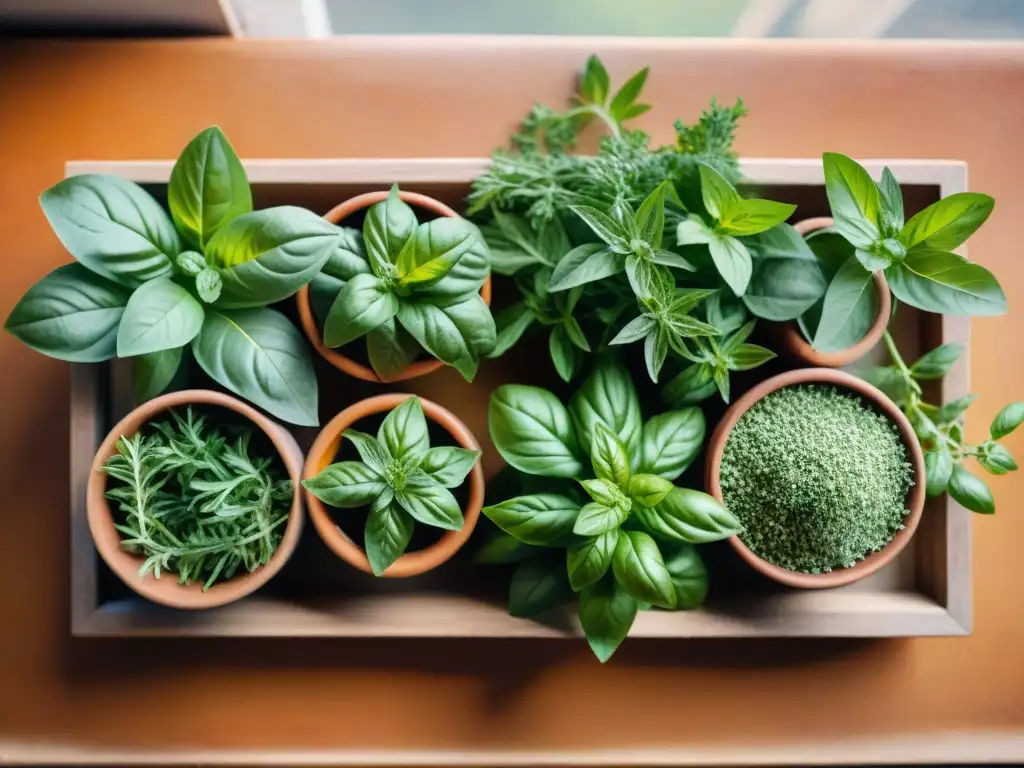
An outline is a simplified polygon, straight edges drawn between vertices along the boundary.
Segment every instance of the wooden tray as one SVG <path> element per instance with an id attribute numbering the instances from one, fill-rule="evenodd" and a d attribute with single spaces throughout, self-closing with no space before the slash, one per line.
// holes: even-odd
<path id="1" fill-rule="evenodd" d="M 92 457 L 103 436 L 132 407 L 130 367 L 116 362 L 72 367 L 71 406 L 71 630 L 75 636 L 234 636 L 554 637 L 580 633 L 572 611 L 541 622 L 511 618 L 505 611 L 509 569 L 472 564 L 471 556 L 482 536 L 480 528 L 465 549 L 444 568 L 411 580 L 376 580 L 355 570 L 331 554 L 308 525 L 296 554 L 280 574 L 260 592 L 233 605 L 204 612 L 184 612 L 153 605 L 137 597 L 111 574 L 94 550 L 85 515 L 85 486 Z M 929 502 L 915 539 L 891 565 L 860 583 L 831 591 L 801 591 L 779 588 L 756 575 L 723 543 L 701 548 L 711 572 L 711 595 L 705 608 L 691 612 L 643 611 L 633 626 L 630 637 L 847 636 L 874 637 L 970 634 L 972 621 L 970 514 L 946 497 Z M 486 167 L 487 159 L 339 159 L 331 160 L 251 160 L 245 162 L 257 208 L 290 202 L 323 212 L 353 194 L 397 183 L 461 207 L 470 182 Z M 317 359 L 322 424 L 349 402 L 379 391 L 400 389 L 429 397 L 456 412 L 483 443 L 488 479 L 502 466 L 486 435 L 486 406 L 490 391 L 508 381 L 539 383 L 567 392 L 566 386 L 555 383 L 545 347 L 524 342 L 505 358 L 486 363 L 472 386 L 450 369 L 391 388 L 356 382 Z M 741 162 L 745 178 L 774 199 L 798 203 L 800 218 L 827 214 L 820 160 L 754 159 Z M 966 189 L 966 165 L 948 161 L 869 161 L 865 165 L 875 177 L 888 164 L 903 184 L 908 216 L 941 197 Z M 913 359 L 919 351 L 944 342 L 969 342 L 969 319 L 926 315 L 901 307 L 893 330 L 904 356 Z M 108 173 L 135 180 L 163 199 L 172 162 L 68 162 L 65 174 Z M 932 395 L 948 402 L 968 392 L 969 355 L 965 354 Z M 295 429 L 299 443 L 308 449 L 317 429 Z M 775 361 L 754 374 L 760 379 L 788 366 Z M 654 389 L 641 389 L 642 401 L 655 411 Z M 710 424 L 720 413 L 712 403 L 704 408 Z M 882 360 L 885 352 L 877 348 L 868 359 Z M 690 483 L 699 488 L 700 466 Z M 739 380 L 736 394 L 750 384 Z"/>

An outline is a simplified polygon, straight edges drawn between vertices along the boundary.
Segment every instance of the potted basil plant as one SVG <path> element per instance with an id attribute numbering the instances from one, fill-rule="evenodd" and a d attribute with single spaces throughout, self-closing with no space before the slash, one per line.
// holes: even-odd
<path id="1" fill-rule="evenodd" d="M 69 177 L 43 192 L 41 207 L 60 241 L 77 261 L 53 271 L 29 289 L 9 315 L 4 328 L 25 344 L 46 355 L 71 362 L 94 363 L 120 357 L 133 359 L 137 400 L 148 400 L 166 389 L 188 352 L 214 381 L 283 420 L 300 425 L 318 424 L 316 379 L 303 337 L 283 315 L 268 306 L 291 296 L 317 274 L 340 240 L 337 229 L 310 211 L 287 205 L 254 212 L 251 192 L 243 166 L 219 127 L 203 130 L 185 148 L 174 165 L 168 185 L 168 212 L 143 188 L 118 176 L 92 174 Z"/>
<path id="2" fill-rule="evenodd" d="M 483 513 L 507 535 L 530 548 L 512 578 L 509 609 L 516 616 L 533 616 L 577 595 L 580 624 L 593 651 L 602 662 L 610 658 L 629 631 L 640 608 L 654 606 L 665 609 L 697 608 L 707 593 L 707 574 L 694 545 L 728 538 L 742 530 L 738 520 L 710 495 L 672 484 L 698 455 L 704 439 L 705 421 L 699 408 L 684 408 L 642 420 L 638 395 L 627 371 L 616 363 L 604 359 L 564 406 L 553 393 L 533 386 L 504 385 L 492 394 L 489 415 L 491 438 L 503 458 L 517 471 L 550 479 L 542 492 L 513 497 L 485 507 Z M 510 552 L 523 552 L 508 541 L 487 546 Z"/>

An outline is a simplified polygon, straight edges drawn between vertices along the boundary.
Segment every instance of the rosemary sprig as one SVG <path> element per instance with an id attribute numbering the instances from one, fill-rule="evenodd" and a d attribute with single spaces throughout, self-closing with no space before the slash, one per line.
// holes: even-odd
<path id="1" fill-rule="evenodd" d="M 292 497 L 292 484 L 268 458 L 251 455 L 250 431 L 235 431 L 208 425 L 206 417 L 194 414 L 190 406 L 183 416 L 171 410 L 171 419 L 150 425 L 152 429 L 118 441 L 117 451 L 103 467 L 114 482 L 105 495 L 117 503 L 121 514 L 114 526 L 122 536 L 122 547 L 146 558 L 139 571 L 140 576 L 152 571 L 158 579 L 164 571 L 177 572 L 181 584 L 202 581 L 206 590 L 219 580 L 231 579 L 241 567 L 250 572 L 269 561 L 281 540 Z"/>

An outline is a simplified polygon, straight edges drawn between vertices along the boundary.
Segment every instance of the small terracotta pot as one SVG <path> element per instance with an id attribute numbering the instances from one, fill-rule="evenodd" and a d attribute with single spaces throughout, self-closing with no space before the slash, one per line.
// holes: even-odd
<path id="1" fill-rule="evenodd" d="M 852 346 L 835 352 L 823 352 L 815 349 L 805 338 L 796 322 L 785 323 L 778 327 L 778 341 L 783 350 L 792 356 L 813 366 L 834 368 L 850 364 L 867 354 L 881 339 L 888 324 L 892 307 L 892 299 L 890 290 L 884 277 L 881 272 L 874 272 L 873 277 L 879 297 L 879 312 L 874 323 L 864 338 Z M 830 217 L 817 217 L 800 221 L 793 226 L 802 237 L 815 231 L 833 226 L 834 220 Z"/>
<path id="2" fill-rule="evenodd" d="M 207 609 L 233 602 L 249 594 L 265 584 L 281 569 L 293 552 L 299 540 L 303 523 L 301 485 L 302 452 L 292 435 L 284 428 L 244 402 L 219 392 L 207 390 L 185 390 L 165 394 L 149 401 L 132 411 L 111 430 L 98 449 L 91 468 L 87 486 L 87 516 L 89 527 L 99 554 L 115 574 L 134 591 L 151 601 L 181 609 Z M 282 539 L 268 563 L 252 572 L 240 572 L 230 579 L 213 585 L 204 592 L 201 583 L 180 585 L 176 573 L 164 573 L 157 579 L 150 572 L 140 578 L 137 573 L 145 558 L 125 551 L 121 546 L 121 539 L 113 524 L 113 515 L 105 495 L 109 476 L 101 468 L 116 451 L 116 444 L 122 435 L 130 438 L 155 417 L 170 409 L 188 405 L 207 405 L 225 408 L 243 416 L 266 434 L 279 454 L 293 484 L 292 504 Z"/>
<path id="3" fill-rule="evenodd" d="M 913 469 L 913 483 L 906 500 L 908 513 L 904 519 L 904 526 L 885 547 L 849 568 L 841 568 L 827 573 L 815 574 L 789 570 L 772 564 L 755 554 L 736 535 L 728 539 L 743 560 L 769 578 L 790 586 L 802 588 L 826 588 L 842 586 L 862 579 L 876 572 L 892 561 L 906 546 L 919 525 L 925 500 L 925 473 L 923 451 L 908 419 L 886 395 L 873 386 L 850 374 L 826 368 L 807 368 L 790 371 L 768 379 L 746 393 L 729 408 L 713 433 L 709 444 L 706 471 L 706 485 L 709 493 L 724 505 L 719 475 L 724 448 L 732 429 L 743 415 L 758 401 L 775 390 L 798 384 L 827 384 L 849 390 L 874 405 L 897 426 Z"/>
<path id="4" fill-rule="evenodd" d="M 384 382 L 373 369 L 353 360 L 335 349 L 325 346 L 312 309 L 308 286 L 303 286 L 296 295 L 299 317 L 304 333 L 317 352 L 337 368 L 348 374 L 361 380 L 376 383 Z M 325 214 L 324 218 L 334 224 L 338 224 L 355 213 L 387 198 L 389 191 L 377 191 L 355 196 L 338 205 Z M 457 218 L 458 214 L 444 203 L 423 194 L 399 190 L 399 197 L 409 205 L 421 208 L 439 216 Z M 385 380 L 389 382 L 398 382 L 426 375 L 442 368 L 445 364 L 435 359 L 414 361 L 405 370 Z M 491 299 L 491 281 L 489 275 L 479 292 L 488 305 Z"/>
<path id="5" fill-rule="evenodd" d="M 436 543 L 423 549 L 405 553 L 383 572 L 382 577 L 400 578 L 418 575 L 440 566 L 455 554 L 470 537 L 478 521 L 483 502 L 485 484 L 481 463 L 478 459 L 469 475 L 469 498 L 463 511 L 464 525 L 459 531 L 446 531 Z M 356 403 L 342 411 L 325 426 L 310 448 L 303 472 L 303 480 L 311 479 L 332 463 L 340 448 L 344 430 L 371 416 L 390 411 L 414 395 L 408 394 L 389 394 L 372 397 Z M 335 524 L 324 502 L 307 490 L 305 494 L 310 520 L 328 547 L 348 563 L 369 574 L 373 573 L 364 550 Z M 463 449 L 479 451 L 480 447 L 470 430 L 451 412 L 439 405 L 421 397 L 420 401 L 426 417 L 443 427 Z M 342 510 L 347 514 L 359 514 L 358 510 Z"/>

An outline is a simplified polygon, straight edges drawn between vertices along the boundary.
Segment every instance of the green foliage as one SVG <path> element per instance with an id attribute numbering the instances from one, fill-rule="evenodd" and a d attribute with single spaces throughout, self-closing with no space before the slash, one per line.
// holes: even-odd
<path id="1" fill-rule="evenodd" d="M 715 541 L 736 534 L 741 526 L 728 510 L 705 493 L 676 487 L 672 483 L 701 450 L 705 428 L 703 416 L 696 407 L 667 412 L 642 423 L 636 391 L 625 370 L 604 360 L 582 384 L 566 408 L 547 390 L 516 385 L 501 386 L 491 397 L 490 431 L 497 450 L 512 466 L 529 474 L 557 478 L 562 492 L 518 495 L 487 506 L 482 512 L 506 534 L 489 543 L 480 557 L 490 562 L 526 559 L 514 574 L 509 610 L 515 616 L 530 616 L 578 594 L 580 620 L 594 653 L 604 662 L 627 634 L 640 604 L 647 603 L 669 609 L 697 607 L 706 595 L 706 574 L 694 550 L 680 554 L 687 543 Z M 538 562 L 536 553 L 516 548 L 509 538 L 530 546 L 543 548 Z M 560 567 L 556 565 L 550 549 L 566 549 Z M 525 600 L 525 584 L 532 585 L 527 594 L 543 595 L 545 599 Z M 677 558 L 673 569 L 667 564 L 662 550 Z"/>
<path id="2" fill-rule="evenodd" d="M 463 524 L 462 512 L 451 490 L 460 487 L 479 459 L 481 452 L 450 446 L 430 447 L 427 423 L 418 397 L 410 397 L 387 414 L 375 437 L 349 428 L 342 435 L 353 444 L 362 460 L 337 462 L 326 467 L 315 477 L 303 482 L 305 488 L 326 504 L 345 509 L 370 507 L 364 531 L 364 545 L 373 573 L 380 577 L 405 551 L 417 522 L 446 530 L 460 530 Z"/>
<path id="3" fill-rule="evenodd" d="M 250 572 L 267 563 L 279 545 L 289 514 L 293 496 L 291 482 L 270 458 L 252 455 L 250 430 L 238 431 L 208 424 L 206 416 L 196 416 L 189 407 L 184 416 L 172 411 L 171 418 L 151 424 L 131 438 L 120 437 L 116 452 L 102 467 L 113 480 L 105 495 L 119 506 L 114 520 L 124 549 L 145 558 L 138 575 L 152 572 L 158 579 L 164 571 L 177 573 L 180 584 L 203 582 L 204 591 L 217 582 L 229 579 L 241 569 Z"/>
<path id="4" fill-rule="evenodd" d="M 491 352 L 497 341 L 494 319 L 479 292 L 489 273 L 488 250 L 476 227 L 462 218 L 441 218 L 418 225 L 413 209 L 400 199 L 396 185 L 386 199 L 368 209 L 362 233 L 344 229 L 345 244 L 312 281 L 311 296 L 316 314 L 323 319 L 324 344 L 339 348 L 365 336 L 372 368 L 383 381 L 394 377 L 409 365 L 422 350 L 457 369 L 471 382 L 482 358 Z"/>
<path id="5" fill-rule="evenodd" d="M 744 524 L 743 542 L 754 552 L 775 565 L 795 571 L 818 573 L 852 565 L 885 546 L 902 526 L 912 474 L 897 426 L 856 397 L 822 385 L 800 385 L 775 390 L 754 404 L 735 424 L 724 447 L 719 476 L 724 502 Z"/>
<path id="6" fill-rule="evenodd" d="M 928 403 L 924 398 L 921 382 L 942 379 L 958 361 L 964 350 L 962 344 L 944 344 L 926 353 L 910 366 L 905 363 L 888 330 L 884 336 L 892 362 L 889 366 L 870 368 L 862 374 L 864 379 L 876 386 L 897 403 L 908 417 L 925 451 L 926 491 L 929 498 L 948 492 L 956 501 L 969 510 L 984 514 L 995 513 L 994 499 L 986 483 L 970 471 L 965 464 L 972 457 L 982 469 L 994 475 L 1002 475 L 1017 470 L 1017 464 L 1010 450 L 1000 442 L 1024 422 L 1024 402 L 1014 402 L 1004 407 L 994 418 L 990 427 L 990 438 L 975 445 L 965 440 L 964 415 L 978 395 L 971 394 L 941 405 Z"/>
<path id="7" fill-rule="evenodd" d="M 200 364 L 219 384 L 286 420 L 316 425 L 317 392 L 306 345 L 298 333 L 280 330 L 288 321 L 265 306 L 286 298 L 313 279 L 338 245 L 339 230 L 311 212 L 290 205 L 253 212 L 251 192 L 242 165 L 221 130 L 211 126 L 188 143 L 172 170 L 168 189 L 169 215 L 151 195 L 134 183 L 114 176 L 86 175 L 67 178 L 43 193 L 39 201 L 54 231 L 78 263 L 61 267 L 30 288 L 7 317 L 6 329 L 29 346 L 52 357 L 75 362 L 96 362 L 117 357 L 149 358 L 136 366 L 138 396 L 154 397 L 169 385 L 184 348 L 203 351 Z M 258 318 L 261 330 L 274 329 L 273 347 L 264 348 L 254 338 L 238 340 L 238 331 Z M 300 372 L 292 386 L 277 387 L 266 378 L 268 362 L 276 358 L 288 361 L 285 368 L 269 371 L 272 380 Z"/>

